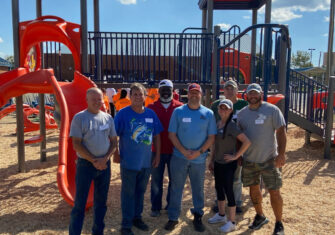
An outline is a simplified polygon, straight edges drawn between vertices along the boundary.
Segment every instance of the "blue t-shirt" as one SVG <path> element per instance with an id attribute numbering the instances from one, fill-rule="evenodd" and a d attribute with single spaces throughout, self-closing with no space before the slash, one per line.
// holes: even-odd
<path id="1" fill-rule="evenodd" d="M 176 134 L 180 142 L 186 149 L 191 150 L 198 150 L 206 141 L 209 135 L 215 135 L 217 132 L 216 123 L 213 111 L 201 105 L 198 109 L 194 110 L 189 108 L 187 104 L 186 104 L 175 109 L 171 117 L 168 131 Z M 208 153 L 203 153 L 202 155 L 190 161 L 196 163 L 204 163 Z M 182 158 L 187 159 L 180 151 L 174 148 L 173 155 Z"/>
<path id="2" fill-rule="evenodd" d="M 115 126 L 117 134 L 119 137 L 119 144 L 121 163 L 121 167 L 126 169 L 135 170 L 140 170 L 143 168 L 151 168 L 151 159 L 152 155 L 151 148 L 153 137 L 157 135 L 164 130 L 156 114 L 151 109 L 145 108 L 144 112 L 140 114 L 135 112 L 130 105 L 120 110 L 115 117 Z"/>

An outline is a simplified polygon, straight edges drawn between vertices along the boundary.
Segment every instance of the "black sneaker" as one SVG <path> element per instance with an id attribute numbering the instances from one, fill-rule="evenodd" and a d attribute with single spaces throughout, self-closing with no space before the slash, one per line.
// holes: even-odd
<path id="1" fill-rule="evenodd" d="M 243 211 L 242 208 L 237 206 L 236 209 L 236 214 L 240 214 L 244 212 Z"/>
<path id="2" fill-rule="evenodd" d="M 137 228 L 143 231 L 149 231 L 149 229 L 148 225 L 147 225 L 143 222 L 141 218 L 138 218 L 133 220 L 133 225 Z"/>
<path id="3" fill-rule="evenodd" d="M 165 226 L 164 227 L 165 230 L 172 231 L 178 223 L 178 221 L 169 220 Z"/>
<path id="4" fill-rule="evenodd" d="M 284 232 L 284 227 L 282 223 L 283 222 L 278 221 L 277 223 L 276 221 L 275 228 L 273 234 L 274 235 L 282 235 L 286 234 Z"/>
<path id="5" fill-rule="evenodd" d="M 265 216 L 261 216 L 257 214 L 256 215 L 252 224 L 250 226 L 249 224 L 249 229 L 256 230 L 260 229 L 263 225 L 269 222 L 269 221 Z"/>
<path id="6" fill-rule="evenodd" d="M 202 222 L 202 216 L 198 215 L 199 214 L 194 214 L 194 219 L 193 221 L 194 229 L 199 232 L 203 232 L 205 231 L 205 227 Z"/>
<path id="7" fill-rule="evenodd" d="M 130 228 L 121 228 L 121 235 L 134 235 L 134 234 Z"/>

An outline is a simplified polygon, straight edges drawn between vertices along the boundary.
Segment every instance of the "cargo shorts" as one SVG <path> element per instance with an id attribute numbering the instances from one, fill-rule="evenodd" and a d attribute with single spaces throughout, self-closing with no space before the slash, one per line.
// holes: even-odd
<path id="1" fill-rule="evenodd" d="M 255 185 L 259 185 L 260 183 L 261 175 L 264 182 L 266 188 L 270 190 L 277 190 L 281 188 L 282 184 L 282 177 L 279 168 L 276 168 L 275 165 L 274 158 L 271 159 L 263 163 L 254 163 L 243 160 L 242 174 L 242 178 L 243 186 L 246 187 Z"/>

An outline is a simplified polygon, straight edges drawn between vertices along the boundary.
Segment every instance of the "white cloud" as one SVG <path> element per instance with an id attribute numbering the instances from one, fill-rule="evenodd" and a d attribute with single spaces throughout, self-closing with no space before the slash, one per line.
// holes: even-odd
<path id="1" fill-rule="evenodd" d="M 326 33 L 321 36 L 328 37 L 328 33 Z"/>
<path id="2" fill-rule="evenodd" d="M 4 42 L 2 38 L 0 36 L 0 43 Z"/>
<path id="3" fill-rule="evenodd" d="M 118 0 L 121 4 L 126 5 L 136 4 L 137 2 L 137 0 Z"/>
<path id="4" fill-rule="evenodd" d="M 330 0 L 273 0 L 272 5 L 272 22 L 276 22 L 280 23 L 303 17 L 303 12 L 328 11 L 330 7 Z M 264 14 L 265 11 L 265 7 L 262 7 L 259 12 L 260 14 Z"/>
<path id="5" fill-rule="evenodd" d="M 221 23 L 216 25 L 220 26 L 221 29 L 227 30 L 232 26 L 229 24 Z"/>
<path id="6" fill-rule="evenodd" d="M 273 0 L 273 7 L 276 8 L 282 8 L 289 7 L 294 11 L 308 12 L 323 11 L 328 10 L 330 7 L 330 0 Z"/>
<path id="7" fill-rule="evenodd" d="M 301 14 L 297 14 L 288 7 L 284 7 L 286 8 L 281 8 L 273 9 L 271 14 L 272 16 L 272 21 L 274 22 L 278 22 L 280 23 L 289 21 L 293 19 L 300 18 L 303 16 Z"/>
<path id="8" fill-rule="evenodd" d="M 244 19 L 251 19 L 251 16 L 243 16 Z"/>
<path id="9" fill-rule="evenodd" d="M 329 22 L 329 17 L 325 16 L 324 19 L 325 22 Z"/>

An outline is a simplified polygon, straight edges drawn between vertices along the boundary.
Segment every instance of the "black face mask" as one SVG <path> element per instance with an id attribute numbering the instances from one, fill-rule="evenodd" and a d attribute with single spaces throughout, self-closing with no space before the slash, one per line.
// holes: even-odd
<path id="1" fill-rule="evenodd" d="M 160 101 L 163 103 L 167 103 L 171 102 L 171 101 L 173 97 L 172 88 L 170 87 L 164 86 L 160 88 L 159 87 Z"/>

